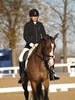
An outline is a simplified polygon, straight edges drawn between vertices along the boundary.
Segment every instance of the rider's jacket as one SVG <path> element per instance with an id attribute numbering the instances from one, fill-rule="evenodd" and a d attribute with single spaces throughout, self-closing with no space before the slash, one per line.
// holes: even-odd
<path id="1" fill-rule="evenodd" d="M 42 37 L 46 35 L 46 33 L 44 27 L 42 23 L 38 21 L 36 24 L 31 21 L 33 20 L 31 20 L 25 24 L 24 29 L 23 37 L 26 42 L 26 45 L 30 45 L 28 44 L 32 43 L 36 44 L 34 43 L 39 43 L 42 38 L 44 38 Z"/>

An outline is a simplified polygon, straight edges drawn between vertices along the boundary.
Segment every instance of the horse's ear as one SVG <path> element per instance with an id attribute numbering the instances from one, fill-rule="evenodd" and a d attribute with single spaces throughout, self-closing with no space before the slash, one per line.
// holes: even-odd
<path id="1" fill-rule="evenodd" d="M 55 40 L 57 37 L 58 37 L 59 33 L 57 33 L 54 37 Z"/>

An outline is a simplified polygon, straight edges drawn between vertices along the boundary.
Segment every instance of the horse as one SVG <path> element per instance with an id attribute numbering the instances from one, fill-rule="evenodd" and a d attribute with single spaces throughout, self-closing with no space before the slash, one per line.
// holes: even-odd
<path id="1" fill-rule="evenodd" d="M 28 100 L 29 94 L 27 87 L 28 85 L 28 81 L 30 81 L 32 90 L 33 100 L 49 100 L 48 94 L 49 86 L 49 82 L 48 67 L 50 67 L 46 65 L 52 62 L 50 61 L 51 57 L 55 56 L 54 55 L 55 45 L 56 47 L 55 43 L 55 39 L 56 39 L 58 34 L 57 34 L 53 37 L 48 35 L 44 36 L 40 43 L 38 44 L 31 54 L 28 59 L 27 67 L 25 75 L 25 81 L 22 85 L 24 90 L 24 93 L 26 100 Z"/>

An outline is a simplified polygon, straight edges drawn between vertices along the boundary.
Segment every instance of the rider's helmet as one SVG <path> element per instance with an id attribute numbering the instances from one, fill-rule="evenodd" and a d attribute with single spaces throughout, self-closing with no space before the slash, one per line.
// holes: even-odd
<path id="1" fill-rule="evenodd" d="M 35 16 L 39 16 L 39 13 L 37 9 L 33 9 L 29 11 L 29 15 L 30 17 Z"/>

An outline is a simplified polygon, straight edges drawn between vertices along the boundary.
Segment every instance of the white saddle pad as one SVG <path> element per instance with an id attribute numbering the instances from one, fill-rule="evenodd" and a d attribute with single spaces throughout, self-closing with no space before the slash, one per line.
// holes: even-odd
<path id="1" fill-rule="evenodd" d="M 38 45 L 35 44 L 29 51 L 28 56 L 25 63 L 25 69 L 27 69 L 28 58 L 29 58 L 32 53 L 32 51 L 39 45 L 37 44 Z"/>

